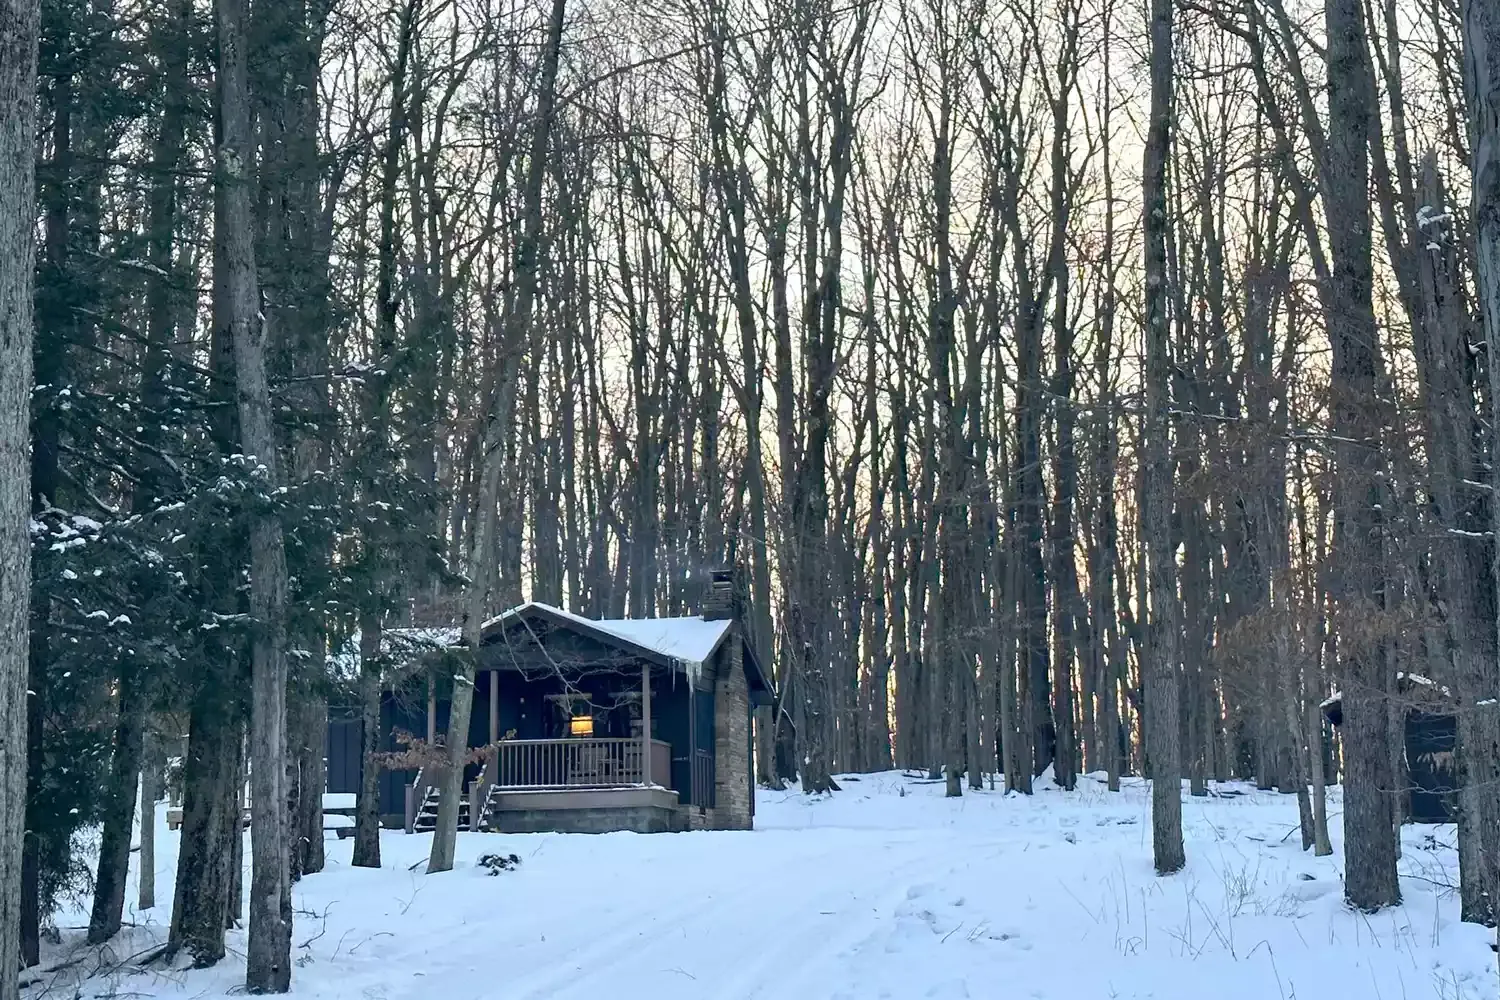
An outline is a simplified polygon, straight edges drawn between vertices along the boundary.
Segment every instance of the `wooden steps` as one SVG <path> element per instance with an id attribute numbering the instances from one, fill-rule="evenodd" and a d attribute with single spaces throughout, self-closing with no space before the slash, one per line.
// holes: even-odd
<path id="1" fill-rule="evenodd" d="M 436 786 L 429 786 L 426 790 L 422 801 L 417 810 L 414 825 L 414 832 L 431 832 L 435 830 L 440 800 L 440 792 Z M 460 797 L 457 826 L 461 830 L 468 829 L 470 825 L 469 816 L 470 810 L 467 790 L 462 790 Z"/>

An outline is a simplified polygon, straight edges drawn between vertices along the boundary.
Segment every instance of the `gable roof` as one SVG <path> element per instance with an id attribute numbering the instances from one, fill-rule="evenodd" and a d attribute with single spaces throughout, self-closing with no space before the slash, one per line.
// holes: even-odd
<path id="1" fill-rule="evenodd" d="M 481 627 L 482 644 L 491 642 L 507 627 L 528 617 L 537 617 L 590 636 L 608 645 L 666 665 L 678 664 L 693 672 L 700 670 L 719 648 L 730 629 L 731 621 L 708 621 L 699 616 L 641 619 L 592 619 L 540 602 L 528 602 L 487 620 Z"/>
<path id="2" fill-rule="evenodd" d="M 731 630 L 731 620 L 707 620 L 700 616 L 686 616 L 639 619 L 592 619 L 540 602 L 528 602 L 485 621 L 481 627 L 481 643 L 490 643 L 506 628 L 529 617 L 536 617 L 587 636 L 628 653 L 670 667 L 679 667 L 696 680 L 705 665 L 718 651 Z M 751 688 L 769 694 L 770 685 L 750 644 L 746 641 L 744 663 Z"/>
<path id="3" fill-rule="evenodd" d="M 528 602 L 485 621 L 481 627 L 481 644 L 495 642 L 507 627 L 532 617 L 592 638 L 607 646 L 668 668 L 679 669 L 696 681 L 731 633 L 731 620 L 706 620 L 701 615 L 638 619 L 591 619 L 542 602 Z M 462 631 L 456 627 L 397 628 L 382 628 L 383 684 L 390 685 L 418 668 L 434 654 L 463 647 Z M 744 670 L 753 702 L 768 704 L 772 696 L 772 685 L 751 642 L 742 634 Z M 358 680 L 360 668 L 360 636 L 358 631 L 326 659 L 335 678 L 348 684 Z"/>

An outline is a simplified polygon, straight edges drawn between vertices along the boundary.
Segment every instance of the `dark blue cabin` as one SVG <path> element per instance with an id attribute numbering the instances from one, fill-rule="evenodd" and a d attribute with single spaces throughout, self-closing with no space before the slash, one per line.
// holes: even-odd
<path id="1" fill-rule="evenodd" d="M 673 618 L 592 620 L 540 603 L 525 604 L 483 624 L 466 744 L 479 751 L 465 771 L 459 822 L 466 827 L 510 832 L 631 830 L 657 832 L 695 828 L 748 829 L 753 819 L 753 731 L 755 706 L 770 703 L 771 686 L 739 620 L 733 573 L 713 573 L 703 615 Z M 401 669 L 392 671 L 380 702 L 381 748 L 400 751 L 399 733 L 432 743 L 445 739 L 449 725 L 456 657 L 469 655 L 452 630 L 440 642 L 413 644 L 417 654 Z M 419 771 L 382 770 L 379 807 L 383 825 L 415 831 L 430 829 L 436 817 L 437 783 Z M 344 705 L 329 710 L 328 791 L 358 793 L 362 768 L 358 708 Z"/>

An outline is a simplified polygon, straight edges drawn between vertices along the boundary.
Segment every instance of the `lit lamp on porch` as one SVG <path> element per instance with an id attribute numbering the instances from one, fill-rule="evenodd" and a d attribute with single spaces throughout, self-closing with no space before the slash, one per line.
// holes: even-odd
<path id="1" fill-rule="evenodd" d="M 594 721 L 591 714 L 575 714 L 570 717 L 569 728 L 570 735 L 576 737 L 588 737 L 593 735 L 594 727 Z"/>

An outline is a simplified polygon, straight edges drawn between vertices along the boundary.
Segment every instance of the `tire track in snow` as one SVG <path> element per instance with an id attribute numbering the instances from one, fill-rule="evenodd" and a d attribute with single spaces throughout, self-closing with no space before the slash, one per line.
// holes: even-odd
<path id="1" fill-rule="evenodd" d="M 744 1000 L 765 995 L 780 997 L 808 996 L 810 974 L 847 959 L 849 951 L 878 937 L 882 925 L 894 919 L 896 908 L 911 896 L 913 887 L 928 882 L 932 867 L 940 863 L 927 848 L 920 857 L 909 859 L 898 867 L 868 876 L 865 885 L 879 885 L 874 902 L 832 893 L 826 885 L 813 885 L 791 912 L 800 914 L 797 920 L 775 922 L 776 938 L 782 942 L 726 981 L 718 983 L 712 993 L 704 994 L 705 1000 Z M 911 875 L 924 875 L 919 882 L 911 882 Z M 836 924 L 832 934 L 828 934 L 830 922 Z M 837 888 L 851 888 L 846 883 Z"/>
<path id="2" fill-rule="evenodd" d="M 685 959 L 699 955 L 689 945 L 704 935 L 734 941 L 748 936 L 768 911 L 774 913 L 784 905 L 785 883 L 765 878 L 752 864 L 738 870 L 748 881 L 664 910 L 662 897 L 643 899 L 639 906 L 612 916 L 624 929 L 609 934 L 586 947 L 569 953 L 565 962 L 504 984 L 506 1000 L 557 1000 L 561 997 L 609 995 L 622 978 L 618 963 L 626 961 L 659 973 L 684 975 L 691 986 L 684 995 L 701 998 L 707 985 L 680 968 Z M 798 859 L 795 868 L 826 870 L 848 860 L 845 849 L 826 849 Z M 689 921 L 706 914 L 714 915 L 695 928 Z M 763 898 L 770 906 L 751 905 Z M 663 934 L 681 929 L 688 934 Z M 753 861 L 753 857 L 735 860 Z"/>

